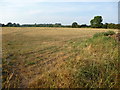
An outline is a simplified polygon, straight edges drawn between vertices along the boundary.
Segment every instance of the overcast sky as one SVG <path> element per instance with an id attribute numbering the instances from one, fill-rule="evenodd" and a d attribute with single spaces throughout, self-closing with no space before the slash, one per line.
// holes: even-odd
<path id="1" fill-rule="evenodd" d="M 77 22 L 80 24 L 89 24 L 90 20 L 95 16 L 99 16 L 97 15 L 103 16 L 104 21 L 102 22 L 107 23 L 105 22 L 112 23 L 118 23 L 118 0 L 101 0 L 101 2 L 98 2 L 98 0 L 84 0 L 84 3 L 83 0 L 57 0 L 55 3 L 55 0 L 52 0 L 48 2 L 48 0 L 0 0 L 0 23 L 5 23 L 5 24 L 9 22 L 24 24 L 42 23 L 61 23 L 65 25 L 71 24 L 71 23 L 76 21 Z"/>

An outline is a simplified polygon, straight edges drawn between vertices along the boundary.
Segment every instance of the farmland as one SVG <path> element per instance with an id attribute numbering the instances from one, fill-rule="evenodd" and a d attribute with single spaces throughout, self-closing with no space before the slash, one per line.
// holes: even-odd
<path id="1" fill-rule="evenodd" d="M 117 34 L 117 29 L 102 29 L 80 28 L 63 28 L 33 27 L 3 27 L 2 30 L 2 51 L 3 83 L 3 87 L 9 88 L 12 87 L 19 88 L 17 87 L 44 88 L 67 88 L 71 87 L 72 88 L 79 87 L 83 88 L 84 87 L 118 87 L 118 82 L 117 78 L 118 70 L 118 43 L 115 38 L 109 37 L 104 37 L 92 38 L 95 33 L 110 31 L 108 30 L 115 31 Z"/>

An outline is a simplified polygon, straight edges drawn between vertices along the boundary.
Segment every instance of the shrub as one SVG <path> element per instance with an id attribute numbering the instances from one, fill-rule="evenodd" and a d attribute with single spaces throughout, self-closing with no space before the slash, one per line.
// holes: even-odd
<path id="1" fill-rule="evenodd" d="M 93 35 L 93 38 L 104 36 L 114 35 L 116 33 L 113 31 L 106 31 L 108 32 L 97 33 Z"/>
<path id="2" fill-rule="evenodd" d="M 108 31 L 104 33 L 104 36 L 113 35 L 116 33 L 113 31 Z"/>

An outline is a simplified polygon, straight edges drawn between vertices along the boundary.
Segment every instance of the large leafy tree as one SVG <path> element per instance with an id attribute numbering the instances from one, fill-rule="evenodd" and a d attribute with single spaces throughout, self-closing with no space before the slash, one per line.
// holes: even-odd
<path id="1" fill-rule="evenodd" d="M 73 22 L 72 25 L 73 28 L 78 28 L 80 26 L 76 23 L 78 22 Z"/>
<path id="2" fill-rule="evenodd" d="M 91 25 L 91 27 L 96 28 L 101 28 L 103 24 L 102 21 L 103 21 L 102 16 L 95 16 L 94 19 L 93 19 L 90 21 Z"/>
<path id="3" fill-rule="evenodd" d="M 12 27 L 14 25 L 10 22 L 5 26 Z"/>

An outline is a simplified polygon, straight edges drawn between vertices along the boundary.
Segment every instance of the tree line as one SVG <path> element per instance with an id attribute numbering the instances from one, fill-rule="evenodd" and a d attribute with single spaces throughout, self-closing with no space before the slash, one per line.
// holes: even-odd
<path id="1" fill-rule="evenodd" d="M 102 16 L 95 16 L 90 22 L 91 25 L 89 26 L 85 24 L 86 25 L 78 25 L 78 23 L 77 22 L 73 22 L 72 25 L 73 28 L 85 27 L 98 28 L 103 28 L 108 29 L 106 28 L 115 29 L 120 29 L 120 24 L 108 23 L 103 24 L 102 21 L 103 21 Z"/>
<path id="2" fill-rule="evenodd" d="M 33 24 L 25 24 L 21 25 L 18 23 L 12 23 L 10 22 L 6 24 L 0 24 L 2 27 L 64 27 L 79 28 L 104 28 L 108 29 L 106 28 L 115 29 L 120 29 L 120 24 L 108 23 L 103 24 L 102 22 L 103 20 L 102 16 L 96 16 L 91 20 L 90 21 L 90 25 L 83 24 L 81 25 L 80 26 L 77 22 L 73 22 L 72 25 L 62 25 L 61 23 L 49 24 L 35 24 L 37 23 Z"/>

